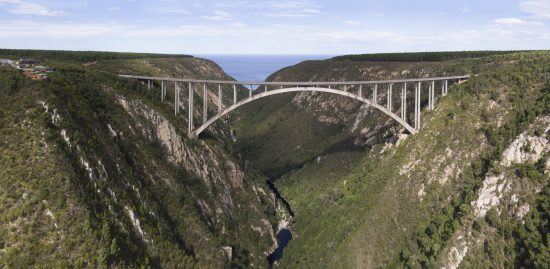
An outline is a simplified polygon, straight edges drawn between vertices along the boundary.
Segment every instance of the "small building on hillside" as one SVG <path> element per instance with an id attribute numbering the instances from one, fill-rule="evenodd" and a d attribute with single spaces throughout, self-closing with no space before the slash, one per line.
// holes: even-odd
<path id="1" fill-rule="evenodd" d="M 47 80 L 48 78 L 48 77 L 47 73 L 34 72 L 29 70 L 28 71 L 24 71 L 23 74 L 27 77 L 33 80 Z"/>
<path id="2" fill-rule="evenodd" d="M 7 59 L 0 59 L 0 66 L 13 66 L 14 62 L 14 61 Z"/>
<path id="3" fill-rule="evenodd" d="M 33 72 L 38 73 L 50 73 L 54 71 L 53 68 L 45 66 L 40 66 L 41 65 L 37 66 L 34 66 L 33 68 Z"/>
<path id="4" fill-rule="evenodd" d="M 41 63 L 42 61 L 37 59 L 29 58 L 23 58 L 18 61 L 19 66 L 20 65 L 37 65 Z"/>

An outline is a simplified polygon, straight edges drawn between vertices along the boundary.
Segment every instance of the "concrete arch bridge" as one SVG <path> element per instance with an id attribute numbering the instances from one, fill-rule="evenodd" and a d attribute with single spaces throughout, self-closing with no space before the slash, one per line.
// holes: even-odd
<path id="1" fill-rule="evenodd" d="M 449 84 L 461 82 L 470 78 L 469 75 L 425 78 L 390 80 L 368 81 L 330 82 L 253 82 L 185 79 L 126 75 L 120 75 L 120 77 L 139 80 L 145 82 L 150 90 L 157 88 L 161 90 L 161 100 L 165 101 L 169 85 L 174 91 L 174 112 L 176 116 L 180 111 L 180 96 L 187 88 L 188 96 L 188 134 L 190 138 L 195 138 L 216 121 L 236 109 L 246 104 L 262 98 L 279 94 L 294 92 L 321 92 L 344 96 L 365 103 L 371 107 L 382 112 L 396 121 L 412 134 L 420 132 L 421 108 L 421 96 L 424 88 L 428 91 L 428 99 L 427 110 L 434 110 L 438 91 L 441 96 L 447 96 Z M 194 123 L 194 95 L 202 90 L 202 124 L 197 127 Z M 407 98 L 411 98 L 411 94 L 414 99 L 414 117 L 411 123 L 407 121 Z M 209 98 L 212 98 L 217 107 L 217 113 L 210 115 L 208 110 Z M 224 104 L 223 97 L 228 91 L 233 101 L 229 104 Z M 381 103 L 379 91 L 387 91 Z M 238 92 L 247 90 L 248 94 L 244 99 Z M 218 94 L 214 97 L 209 97 L 209 89 Z M 396 107 L 393 102 L 400 99 L 400 104 Z"/>

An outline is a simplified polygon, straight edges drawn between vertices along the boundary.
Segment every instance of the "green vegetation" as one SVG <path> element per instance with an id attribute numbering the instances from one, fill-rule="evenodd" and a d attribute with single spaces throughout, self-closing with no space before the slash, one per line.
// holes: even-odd
<path id="1" fill-rule="evenodd" d="M 487 139 L 493 148 L 471 166 L 471 171 L 463 174 L 461 178 L 467 182 L 475 182 L 469 186 L 445 208 L 429 222 L 421 225 L 421 230 L 414 235 L 412 239 L 417 245 L 410 248 L 417 249 L 419 253 L 411 253 L 411 250 L 404 250 L 401 255 L 403 261 L 409 268 L 419 263 L 424 267 L 431 267 L 435 265 L 440 254 L 440 250 L 447 245 L 452 236 L 460 226 L 460 221 L 469 216 L 470 204 L 479 189 L 484 178 L 501 158 L 503 152 L 507 145 L 532 123 L 537 116 L 547 112 L 550 107 L 546 102 L 550 97 L 549 87 L 541 90 L 542 96 L 533 104 L 527 105 L 523 96 L 519 98 L 515 98 L 513 107 L 515 111 L 513 118 L 501 128 L 490 127 L 486 132 Z M 523 165 L 518 170 L 522 174 L 528 174 L 540 181 L 543 175 L 535 170 L 524 167 L 534 167 L 529 165 Z M 487 213 L 485 220 L 489 225 L 495 226 L 499 218 L 497 211 L 493 209 Z M 527 86 L 519 84 L 515 88 L 519 90 Z M 511 94 L 524 95 L 523 91 L 518 91 Z M 509 80 L 506 85 L 512 85 Z M 504 75 L 499 78 L 505 80 Z"/>
<path id="2" fill-rule="evenodd" d="M 379 53 L 373 54 L 351 55 L 346 55 L 334 57 L 332 60 L 341 61 L 345 60 L 354 61 L 375 61 L 388 62 L 386 61 L 395 62 L 412 62 L 435 61 L 446 61 L 470 58 L 478 58 L 496 55 L 500 55 L 523 52 L 526 51 L 459 51 L 457 52 L 423 52 L 401 53 Z"/>
<path id="3" fill-rule="evenodd" d="M 349 132 L 356 119 L 347 115 L 357 115 L 358 107 L 333 97 L 315 96 L 307 102 L 299 102 L 296 96 L 284 96 L 244 108 L 237 130 L 241 151 L 253 165 L 264 172 L 283 176 L 275 179 L 275 185 L 290 204 L 295 215 L 295 222 L 292 227 L 295 238 L 290 243 L 281 262 L 281 268 L 344 268 L 363 267 L 398 268 L 403 267 L 424 268 L 440 267 L 460 227 L 473 221 L 470 203 L 475 198 L 484 178 L 496 172 L 503 150 L 540 115 L 548 115 L 549 86 L 544 84 L 550 58 L 548 52 L 525 52 L 496 55 L 481 59 L 469 59 L 424 63 L 353 62 L 334 59 L 327 61 L 311 61 L 287 68 L 271 76 L 271 80 L 282 81 L 311 80 L 330 81 L 379 78 L 435 76 L 442 74 L 479 74 L 465 84 L 452 86 L 449 96 L 438 100 L 438 109 L 434 112 L 423 111 L 423 132 L 389 149 L 383 144 L 395 141 L 393 136 L 399 127 L 392 123 L 387 125 L 385 117 L 376 112 L 364 116 L 357 130 L 381 128 L 372 136 Z M 476 221 L 477 230 L 487 230 L 495 221 L 489 213 L 489 219 Z M 472 267 L 486 267 L 492 264 L 482 260 L 464 263 Z M 518 173 L 541 176 L 530 168 L 521 168 Z M 293 153 L 292 159 L 281 158 L 279 152 Z M 499 242 L 487 248 L 493 251 L 503 243 Z M 331 119 L 330 123 L 320 123 L 323 118 Z M 340 128 L 340 132 L 326 131 L 331 128 Z M 312 153 L 302 154 L 301 148 L 307 149 Z M 300 125 L 313 127 L 311 132 Z M 283 138 L 274 137 L 285 133 Z M 310 124 L 308 117 L 314 117 Z"/>
<path id="4" fill-rule="evenodd" d="M 0 58 L 6 58 L 15 59 L 26 58 L 45 59 L 80 63 L 93 62 L 105 60 L 122 60 L 127 59 L 150 58 L 160 58 L 193 57 L 188 55 L 159 54 L 147 53 L 123 53 L 113 52 L 91 51 L 71 51 L 49 50 L 30 50 L 8 49 L 0 49 Z"/>
<path id="5" fill-rule="evenodd" d="M 29 81 L 20 72 L 7 68 L 0 69 L 0 130 L 2 138 L 0 152 L 0 267 L 13 268 L 46 267 L 139 268 L 220 268 L 231 265 L 267 264 L 264 252 L 272 245 L 271 238 L 252 229 L 259 226 L 266 235 L 268 227 L 261 219 L 272 221 L 275 213 L 270 198 L 252 190 L 264 186 L 264 180 L 251 171 L 243 171 L 226 151 L 227 146 L 223 140 L 212 139 L 199 143 L 187 139 L 184 116 L 174 116 L 171 104 L 160 103 L 158 91 L 150 91 L 141 82 L 122 79 L 113 74 L 76 64 L 56 60 L 51 63 L 57 69 L 48 81 Z M 173 127 L 174 134 L 168 134 L 187 151 L 184 163 L 176 163 L 170 159 L 169 142 L 156 131 L 163 119 Z M 196 70 L 193 62 L 188 58 L 172 59 L 187 70 Z M 201 155 L 207 157 L 209 170 L 203 175 Z M 222 247 L 230 246 L 234 254 L 230 260 Z M 121 99 L 136 107 L 127 111 L 121 104 Z M 119 63 L 121 67 L 127 64 L 126 60 Z M 110 67 L 115 68 L 115 62 L 109 62 Z M 201 66 L 204 73 L 208 66 Z M 213 69 L 212 73 L 224 73 Z"/>
<path id="6" fill-rule="evenodd" d="M 473 234 L 483 235 L 481 244 L 472 247 L 462 263 L 464 267 L 541 268 L 549 264 L 548 229 L 549 188 L 546 171 L 547 153 L 539 162 L 500 166 L 502 153 L 518 135 L 526 130 L 539 137 L 546 130 L 533 124 L 542 115 L 550 115 L 549 52 L 494 52 L 389 56 L 382 62 L 359 61 L 341 58 L 324 61 L 310 61 L 278 71 L 269 80 L 360 80 L 464 74 L 478 74 L 466 83 L 452 86 L 447 97 L 439 98 L 436 111 L 422 111 L 422 132 L 414 136 L 397 136 L 401 128 L 378 111 L 363 111 L 359 104 L 324 94 L 307 96 L 283 95 L 252 103 L 241 109 L 236 127 L 237 143 L 231 144 L 225 134 L 231 127 L 222 120 L 199 141 L 186 139 L 186 115 L 174 116 L 171 103 L 160 103 L 158 91 L 149 91 L 142 82 L 121 79 L 114 74 L 135 73 L 163 76 L 181 75 L 202 78 L 229 78 L 213 62 L 189 57 L 158 58 L 150 55 L 102 54 L 42 52 L 56 70 L 49 81 L 30 81 L 16 70 L 0 67 L 0 255 L 0 267 L 13 268 L 43 267 L 66 268 L 243 268 L 267 266 L 265 254 L 272 246 L 269 230 L 277 227 L 274 205 L 261 173 L 275 179 L 274 184 L 294 211 L 293 238 L 286 250 L 279 268 L 440 268 L 461 230 L 471 226 Z M 513 183 L 511 187 L 520 194 L 517 203 L 531 208 L 521 220 L 514 208 L 504 206 L 476 219 L 471 207 L 485 178 L 501 174 Z M 432 62 L 411 62 L 416 56 Z"/>

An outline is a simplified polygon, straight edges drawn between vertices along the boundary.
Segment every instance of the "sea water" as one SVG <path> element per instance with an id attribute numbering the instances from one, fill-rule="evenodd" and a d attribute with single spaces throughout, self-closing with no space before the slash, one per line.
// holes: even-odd
<path id="1" fill-rule="evenodd" d="M 257 82 L 265 81 L 266 78 L 273 73 L 283 68 L 295 65 L 303 61 L 310 60 L 321 60 L 330 58 L 332 56 L 324 55 L 200 55 L 197 57 L 205 58 L 213 61 L 222 67 L 224 71 L 236 80 L 240 81 Z"/>

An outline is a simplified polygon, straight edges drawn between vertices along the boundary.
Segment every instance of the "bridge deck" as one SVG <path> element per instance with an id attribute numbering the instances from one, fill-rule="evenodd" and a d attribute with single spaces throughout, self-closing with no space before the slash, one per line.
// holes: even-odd
<path id="1" fill-rule="evenodd" d="M 422 78 L 403 79 L 387 80 L 361 81 L 351 81 L 341 82 L 337 81 L 333 82 L 275 82 L 241 81 L 219 80 L 208 80 L 186 79 L 175 78 L 143 76 L 127 75 L 120 75 L 118 76 L 131 79 L 150 80 L 172 82 L 200 83 L 215 84 L 259 85 L 264 86 L 318 86 L 341 85 L 356 85 L 381 84 L 396 83 L 419 82 L 451 80 L 461 80 L 470 78 L 469 75 L 440 77 Z"/>

